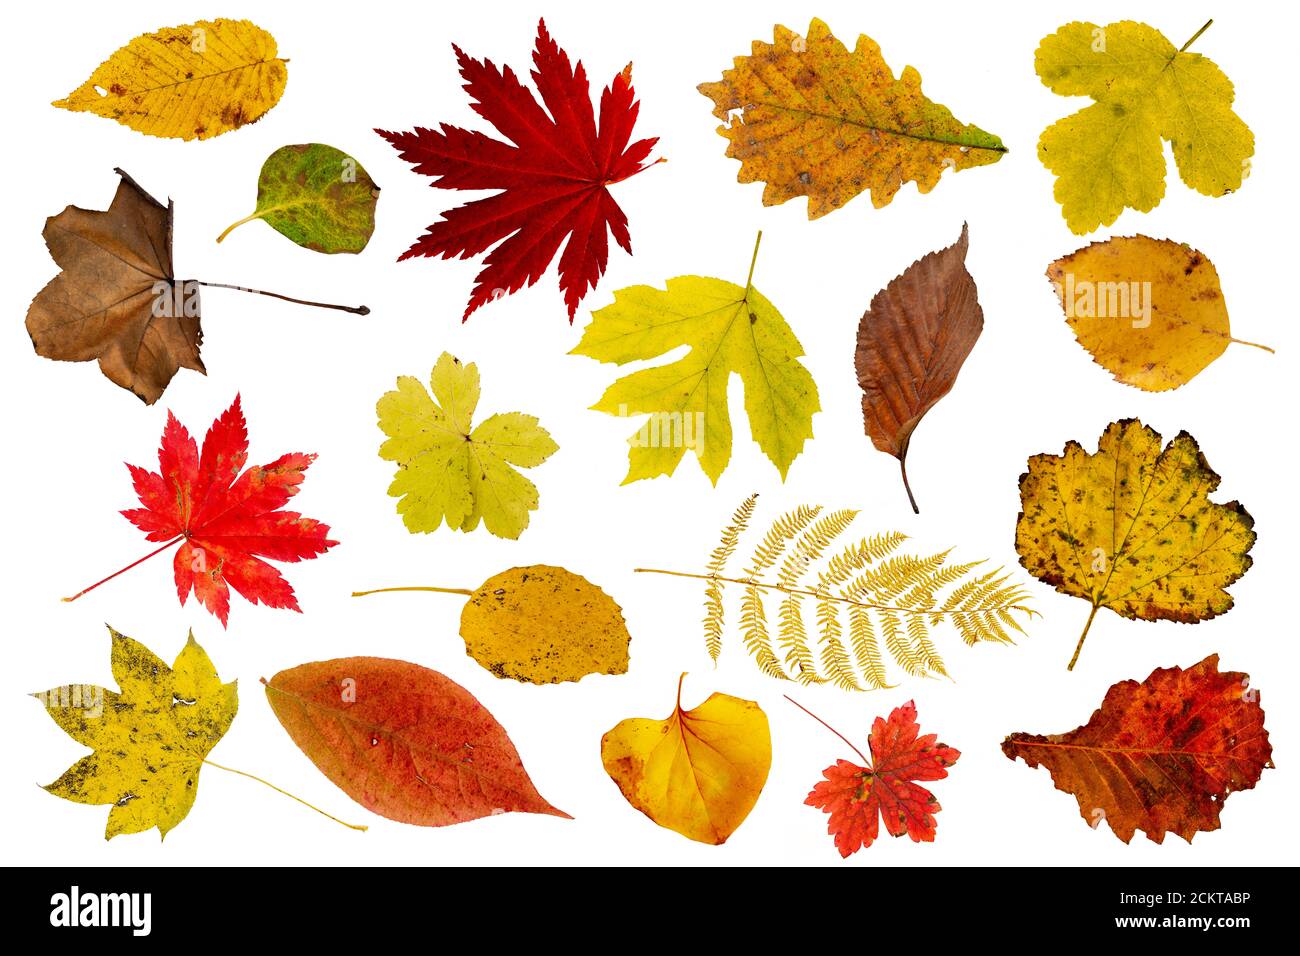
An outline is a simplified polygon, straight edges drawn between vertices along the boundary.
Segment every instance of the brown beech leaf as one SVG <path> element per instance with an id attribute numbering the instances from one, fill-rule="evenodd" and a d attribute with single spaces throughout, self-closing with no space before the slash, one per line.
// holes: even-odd
<path id="1" fill-rule="evenodd" d="M 1139 828 L 1155 843 L 1161 843 L 1169 831 L 1190 842 L 1197 832 L 1219 829 L 1222 804 L 1230 793 L 1255 787 L 1264 769 L 1274 766 L 1258 692 L 1250 687 L 1246 673 L 1218 671 L 1218 656 L 1213 654 L 1191 668 L 1157 668 L 1142 684 L 1130 679 L 1113 685 L 1088 723 L 1069 733 L 1045 736 L 1017 733 L 1006 738 L 1001 749 L 1009 759 L 1023 758 L 1031 767 L 1047 766 L 1058 789 L 1075 795 L 1082 817 L 1095 827 L 1103 818 L 1118 838 L 1127 844 Z"/>
<path id="2" fill-rule="evenodd" d="M 162 205 L 119 168 L 120 183 L 108 211 L 85 210 L 72 205 L 47 220 L 43 235 L 52 258 L 64 270 L 46 285 L 30 305 L 25 324 L 38 354 L 58 361 L 98 361 L 105 377 L 151 404 L 158 399 L 176 372 L 183 367 L 206 373 L 199 353 L 202 336 L 198 295 L 184 308 L 158 308 L 158 304 L 180 303 L 184 283 L 173 278 L 172 251 L 173 204 Z"/>
<path id="3" fill-rule="evenodd" d="M 927 412 L 949 392 L 983 328 L 983 317 L 974 280 L 964 265 L 969 239 L 965 224 L 956 244 L 920 258 L 876 295 L 859 323 L 855 362 L 861 390 L 865 429 L 877 449 L 898 458 L 904 485 L 914 512 L 919 512 L 906 472 L 906 457 L 913 431 Z"/>
<path id="4" fill-rule="evenodd" d="M 371 657 L 355 657 L 305 664 L 276 674 L 266 685 L 267 698 L 285 730 L 322 773 L 359 804 L 376 813 L 399 822 L 427 826 L 443 826 L 507 812 L 526 812 L 569 817 L 540 797 L 504 728 L 472 694 L 442 674 L 409 662 Z"/>

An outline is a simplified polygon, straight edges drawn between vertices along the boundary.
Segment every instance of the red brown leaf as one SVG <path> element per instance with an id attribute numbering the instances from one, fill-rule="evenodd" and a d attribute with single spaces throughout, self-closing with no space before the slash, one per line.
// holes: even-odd
<path id="1" fill-rule="evenodd" d="M 446 211 L 398 260 L 414 257 L 470 258 L 488 251 L 462 318 L 466 318 L 488 301 L 537 282 L 568 237 L 559 261 L 560 286 L 571 323 L 580 301 L 602 276 L 608 260 L 608 233 L 630 255 L 631 243 L 627 219 L 606 188 L 643 170 L 656 137 L 629 143 L 639 109 L 631 83 L 631 66 L 617 75 L 601 95 L 598 122 L 592 106 L 587 76 L 581 61 L 574 66 L 540 21 L 531 75 L 542 99 L 541 105 L 510 68 L 472 58 L 453 45 L 472 108 L 509 142 L 443 123 L 436 130 L 419 127 L 410 132 L 375 130 L 438 189 L 499 190 L 496 194 Z"/>
<path id="2" fill-rule="evenodd" d="M 440 673 L 412 663 L 373 657 L 355 657 L 305 664 L 276 674 L 266 686 L 268 700 L 285 730 L 322 773 L 357 802 L 376 813 L 399 822 L 427 826 L 445 826 L 505 812 L 526 812 L 569 817 L 539 796 L 504 728 L 472 694 Z"/>
<path id="3" fill-rule="evenodd" d="M 879 825 L 882 819 L 887 833 L 898 838 L 906 834 L 915 842 L 933 842 L 936 832 L 935 813 L 942 809 L 932 793 L 915 782 L 940 780 L 947 776 L 947 768 L 958 760 L 960 752 L 939 742 L 936 734 L 920 736 L 915 704 L 911 701 L 893 710 L 888 719 L 876 717 L 869 737 L 870 761 L 853 748 L 870 766 L 864 766 L 842 759 L 823 771 L 825 780 L 816 784 L 804 802 L 829 814 L 828 829 L 842 858 L 871 845 L 879 834 Z"/>
<path id="4" fill-rule="evenodd" d="M 290 563 L 317 557 L 338 543 L 328 538 L 329 526 L 282 507 L 297 493 L 314 454 L 288 453 L 267 464 L 243 470 L 247 460 L 248 433 L 239 397 L 211 426 L 200 449 L 185 427 L 169 412 L 159 451 L 158 472 L 127 464 L 142 507 L 121 512 L 152 541 L 165 543 L 146 558 L 179 544 L 173 560 L 174 578 L 181 605 L 191 593 L 226 626 L 231 588 L 252 603 L 300 611 L 293 589 L 277 569 L 262 558 Z M 121 570 L 66 600 L 73 600 L 117 575 Z"/>
<path id="5" fill-rule="evenodd" d="M 969 232 L 965 225 L 956 244 L 922 257 L 875 295 L 859 324 L 855 363 L 861 389 L 865 429 L 877 449 L 898 458 L 904 485 L 914 511 L 919 511 L 907 477 L 906 458 L 912 434 L 924 415 L 951 390 L 962 366 L 982 331 L 983 317 L 974 281 L 965 266 Z"/>
<path id="6" fill-rule="evenodd" d="M 1213 654 L 1191 668 L 1156 668 L 1144 682 L 1129 680 L 1114 684 L 1088 723 L 1066 734 L 1043 736 L 1015 732 L 1001 744 L 1008 759 L 1023 758 L 1031 767 L 1046 766 L 1059 790 L 1075 795 L 1081 816 L 1094 827 L 1103 817 L 1116 835 L 1127 844 L 1139 828 L 1156 844 L 1170 831 L 1190 842 L 1197 832 L 1219 829 L 1223 801 L 1234 791 L 1254 788 L 1266 766 L 1272 768 L 1271 749 L 1257 690 L 1250 689 L 1246 673 L 1218 671 L 1218 656 Z"/>

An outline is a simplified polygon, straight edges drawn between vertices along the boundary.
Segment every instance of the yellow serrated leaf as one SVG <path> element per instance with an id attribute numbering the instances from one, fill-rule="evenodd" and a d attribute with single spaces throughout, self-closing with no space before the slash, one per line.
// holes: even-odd
<path id="1" fill-rule="evenodd" d="M 286 60 L 277 55 L 277 43 L 271 34 L 247 20 L 217 19 L 163 29 L 136 37 L 101 64 L 82 85 L 52 105 L 72 111 L 89 112 L 114 120 L 147 135 L 185 140 L 210 138 L 256 121 L 278 102 L 287 82 Z"/>
<path id="2" fill-rule="evenodd" d="M 724 843 L 750 813 L 766 781 L 771 762 L 771 741 L 767 717 L 757 703 L 717 692 L 693 710 L 682 710 L 680 680 L 674 712 L 666 719 L 632 718 L 622 721 L 601 738 L 602 764 L 630 803 L 657 824 L 699 842 L 716 845 Z"/>
<path id="3" fill-rule="evenodd" d="M 579 344 L 570 353 L 619 364 L 654 358 L 688 344 L 691 351 L 676 362 L 634 372 L 614 382 L 592 409 L 621 417 L 651 416 L 629 440 L 629 468 L 623 483 L 672 474 L 689 448 L 714 485 L 730 461 L 733 431 L 727 403 L 728 381 L 734 372 L 744 384 L 744 403 L 753 437 L 784 477 L 812 433 L 812 415 L 820 410 L 817 387 L 801 361 L 804 350 L 779 310 L 753 286 L 754 260 L 745 287 L 719 279 L 690 275 L 669 279 L 664 290 L 642 285 L 615 291 L 615 303 L 594 312 Z"/>
<path id="4" fill-rule="evenodd" d="M 920 74 L 909 65 L 896 80 L 874 41 L 863 34 L 851 53 L 822 20 L 812 19 L 806 39 L 777 24 L 772 44 L 754 40 L 751 56 L 737 56 L 720 81 L 700 84 L 698 90 L 715 102 L 714 116 L 729 123 L 717 131 L 729 141 L 726 156 L 742 160 L 739 182 L 764 181 L 763 205 L 773 205 L 807 195 L 809 220 L 824 216 L 867 189 L 876 208 L 886 206 L 905 183 L 915 181 L 921 194 L 931 191 L 945 169 L 959 170 L 997 162 L 1007 150 L 998 137 L 955 119 L 949 110 L 922 95 Z"/>
<path id="5" fill-rule="evenodd" d="M 429 391 L 413 376 L 398 377 L 396 391 L 386 392 L 377 405 L 380 427 L 389 438 L 380 447 L 380 457 L 400 464 L 388 494 L 400 498 L 397 509 L 411 532 L 433 532 L 445 522 L 452 530 L 473 531 L 481 521 L 492 535 L 515 539 L 529 526 L 529 512 L 538 508 L 537 487 L 515 469 L 538 466 L 559 448 L 534 416 L 520 413 L 497 414 L 471 428 L 479 396 L 478 368 L 443 352 L 432 371 Z"/>

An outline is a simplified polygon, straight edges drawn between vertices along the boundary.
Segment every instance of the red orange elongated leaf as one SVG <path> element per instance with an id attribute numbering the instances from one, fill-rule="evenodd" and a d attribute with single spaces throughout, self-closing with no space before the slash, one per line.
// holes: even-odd
<path id="1" fill-rule="evenodd" d="M 231 406 L 211 426 L 200 449 L 185 427 L 169 412 L 160 447 L 158 473 L 128 464 L 135 490 L 143 507 L 120 512 L 152 542 L 165 542 L 156 551 L 65 600 L 73 600 L 149 558 L 179 543 L 173 562 L 175 583 L 182 606 L 191 592 L 226 626 L 231 588 L 252 603 L 300 611 L 293 589 L 281 573 L 262 558 L 292 563 L 317 557 L 338 543 L 328 537 L 330 526 L 282 508 L 296 493 L 315 454 L 288 453 L 265 465 L 245 469 L 249 437 L 238 394 Z"/>
<path id="2" fill-rule="evenodd" d="M 920 258 L 873 298 L 859 325 L 855 362 L 862 398 L 865 429 L 877 449 L 898 458 L 904 485 L 914 511 L 919 511 L 907 477 L 906 458 L 912 434 L 924 415 L 949 392 L 983 328 L 983 316 L 973 278 L 964 266 L 969 234 L 965 224 L 956 244 Z"/>
<path id="3" fill-rule="evenodd" d="M 1186 669 L 1176 667 L 1157 669 L 1143 682 L 1129 680 L 1114 684 L 1088 723 L 1069 733 L 1043 736 L 1015 732 L 1001 744 L 1008 759 L 1023 758 L 1031 767 L 1046 766 L 1059 790 L 1075 795 L 1081 816 L 1092 825 L 1105 818 L 1116 836 L 1127 844 L 1138 829 L 1158 844 L 1169 831 L 1190 842 L 1198 831 L 1218 830 L 1223 802 L 1232 792 L 1254 788 L 1265 768 L 1272 768 L 1272 751 L 1257 690 L 1250 688 L 1246 673 L 1219 671 L 1217 653 Z"/>
<path id="4" fill-rule="evenodd" d="M 504 728 L 474 696 L 444 675 L 416 664 L 375 657 L 353 657 L 300 665 L 276 674 L 266 685 L 267 700 L 286 731 L 323 774 L 361 805 L 378 814 L 400 822 L 426 826 L 445 826 L 505 812 L 526 812 L 569 817 L 539 796 Z"/>
<path id="5" fill-rule="evenodd" d="M 378 130 L 420 174 L 433 177 L 436 188 L 466 190 L 500 190 L 494 195 L 446 211 L 398 260 L 414 257 L 469 258 L 487 253 L 464 313 L 464 319 L 487 302 L 535 283 L 559 252 L 559 282 L 571 323 L 580 300 L 593 288 L 607 267 L 609 234 L 628 254 L 632 252 L 627 218 L 606 188 L 644 170 L 656 137 L 629 143 L 639 109 L 631 83 L 630 63 L 601 94 L 598 123 L 592 107 L 587 76 L 580 61 L 574 66 L 540 20 L 531 76 L 541 96 L 541 105 L 510 68 L 474 59 L 453 45 L 472 108 L 509 142 L 443 123 L 437 130 L 417 127 L 409 133 Z"/>
<path id="6" fill-rule="evenodd" d="M 883 819 L 887 833 L 895 837 L 907 835 L 915 842 L 933 842 L 936 834 L 935 813 L 942 809 L 932 793 L 914 781 L 934 781 L 947 777 L 947 768 L 958 760 L 960 752 L 938 741 L 937 734 L 920 735 L 915 704 L 912 700 L 892 711 L 888 719 L 876 717 L 868 740 L 870 760 L 840 733 L 798 703 L 786 697 L 845 741 L 868 766 L 841 759 L 823 771 L 825 779 L 815 785 L 804 802 L 829 814 L 828 832 L 833 835 L 842 858 L 871 845 L 879 834 L 879 823 Z"/>

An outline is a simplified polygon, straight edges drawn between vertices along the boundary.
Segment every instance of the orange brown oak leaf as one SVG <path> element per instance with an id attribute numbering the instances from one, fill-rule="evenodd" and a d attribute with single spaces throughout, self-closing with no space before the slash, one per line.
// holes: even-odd
<path id="1" fill-rule="evenodd" d="M 471 258 L 487 252 L 462 318 L 466 319 L 485 303 L 536 283 L 567 239 L 557 270 L 570 324 L 581 299 L 594 287 L 608 265 L 608 234 L 628 253 L 632 251 L 627 218 L 606 188 L 655 164 L 646 161 L 658 138 L 629 141 L 640 109 L 631 84 L 631 64 L 615 77 L 600 97 L 599 122 L 593 112 L 587 76 L 581 62 L 573 65 L 539 20 L 532 77 L 542 99 L 541 105 L 510 68 L 474 59 L 453 45 L 472 108 L 510 142 L 443 123 L 436 130 L 418 127 L 407 133 L 375 129 L 421 174 L 431 176 L 437 189 L 500 190 L 494 195 L 446 211 L 398 260 L 414 257 Z"/>
<path id="2" fill-rule="evenodd" d="M 1197 832 L 1219 830 L 1222 805 L 1232 792 L 1254 788 L 1265 768 L 1272 768 L 1272 751 L 1257 690 L 1251 688 L 1246 673 L 1218 671 L 1218 656 L 1213 654 L 1191 668 L 1156 668 L 1145 681 L 1126 680 L 1112 686 L 1088 723 L 1068 733 L 1043 736 L 1015 732 L 1002 743 L 1002 750 L 1009 759 L 1023 758 L 1030 767 L 1046 766 L 1059 790 L 1075 795 L 1082 817 L 1095 828 L 1103 818 L 1118 838 L 1128 844 L 1138 829 L 1157 845 L 1171 832 L 1190 842 Z"/>
<path id="3" fill-rule="evenodd" d="M 790 697 L 786 698 L 841 738 L 863 760 L 863 766 L 841 759 L 823 771 L 824 780 L 816 784 L 804 802 L 829 814 L 828 829 L 841 856 L 845 858 L 876 841 L 882 819 L 887 832 L 896 838 L 907 834 L 914 842 L 933 842 L 936 834 L 935 814 L 942 809 L 932 793 L 915 782 L 945 779 L 961 752 L 938 741 L 937 734 L 921 735 L 913 700 L 893 710 L 888 719 L 876 717 L 868 741 L 870 759 L 845 737 Z"/>
<path id="4" fill-rule="evenodd" d="M 232 404 L 211 426 L 200 449 L 185 427 L 169 412 L 160 447 L 158 473 L 127 464 L 142 507 L 120 512 L 152 542 L 164 542 L 157 550 L 65 600 L 69 602 L 178 543 L 173 562 L 175 585 L 182 606 L 191 593 L 226 626 L 228 618 L 231 587 L 251 603 L 300 611 L 291 584 L 264 559 L 293 563 L 315 558 L 339 543 L 329 538 L 329 525 L 282 508 L 298 491 L 315 454 L 287 453 L 268 464 L 243 470 L 248 458 L 248 431 L 238 395 Z"/>
<path id="5" fill-rule="evenodd" d="M 404 661 L 370 657 L 355 657 L 305 664 L 277 673 L 266 685 L 267 699 L 284 729 L 321 772 L 352 799 L 373 812 L 398 822 L 424 826 L 444 826 L 508 812 L 525 812 L 571 818 L 540 797 L 503 725 L 468 691 L 437 671 Z"/>

